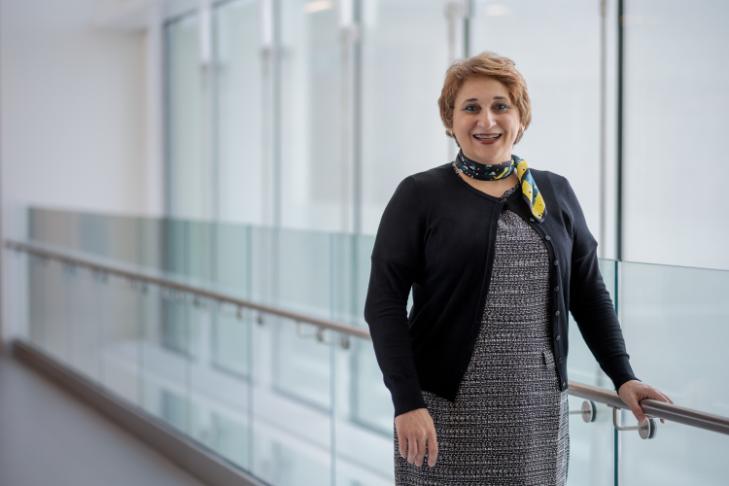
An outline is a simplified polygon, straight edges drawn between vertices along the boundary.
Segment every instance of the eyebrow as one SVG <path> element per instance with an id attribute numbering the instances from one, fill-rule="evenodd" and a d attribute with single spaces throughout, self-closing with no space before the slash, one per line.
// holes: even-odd
<path id="1" fill-rule="evenodd" d="M 463 102 L 463 104 L 476 101 L 475 102 L 479 101 L 478 98 L 469 98 Z M 496 96 L 492 99 L 495 100 L 502 100 L 509 101 L 508 98 L 501 96 Z"/>

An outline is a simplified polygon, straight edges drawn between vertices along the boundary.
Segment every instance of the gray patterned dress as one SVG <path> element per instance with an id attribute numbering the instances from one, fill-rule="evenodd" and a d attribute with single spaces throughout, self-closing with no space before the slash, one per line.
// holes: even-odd
<path id="1" fill-rule="evenodd" d="M 423 395 L 434 422 L 439 443 L 439 457 L 433 469 L 427 465 L 416 467 L 400 457 L 396 433 L 394 446 L 396 484 L 409 486 L 486 485 L 552 486 L 566 484 L 569 450 L 567 393 L 559 390 L 556 370 L 550 341 L 549 298 L 549 259 L 547 250 L 540 236 L 519 216 L 507 209 L 498 221 L 493 269 L 482 323 L 472 356 L 454 403 L 424 390 Z"/>

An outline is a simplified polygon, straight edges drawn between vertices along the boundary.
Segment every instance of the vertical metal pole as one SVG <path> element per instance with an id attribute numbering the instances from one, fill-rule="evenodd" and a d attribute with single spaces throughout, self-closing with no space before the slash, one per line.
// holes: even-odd
<path id="1" fill-rule="evenodd" d="M 261 33 L 261 75 L 262 81 L 261 116 L 262 176 L 263 180 L 261 193 L 263 226 L 251 228 L 250 248 L 267 249 L 260 255 L 252 255 L 261 266 L 258 279 L 252 285 L 261 289 L 266 297 L 273 300 L 275 294 L 276 262 L 279 249 L 276 237 L 276 227 L 280 224 L 278 207 L 279 203 L 277 177 L 281 176 L 276 167 L 277 162 L 280 158 L 279 136 L 276 129 L 280 126 L 279 107 L 280 48 L 278 0 L 260 0 L 259 21 Z M 256 332 L 252 331 L 255 337 Z"/>
<path id="2" fill-rule="evenodd" d="M 624 0 L 617 0 L 618 29 L 617 42 L 617 136 L 616 158 L 617 162 L 617 177 L 616 184 L 617 188 L 616 199 L 616 239 L 616 259 L 621 262 L 623 258 L 623 171 L 624 149 L 624 65 L 625 61 L 624 54 Z M 615 452 L 614 469 L 615 486 L 619 486 L 621 482 L 621 437 L 616 429 L 614 435 Z M 616 269 L 616 282 L 620 278 L 619 269 Z M 618 298 L 618 292 L 616 292 L 616 302 Z"/>
<path id="3" fill-rule="evenodd" d="M 368 270 L 361 267 L 358 256 L 363 232 L 363 190 L 362 178 L 363 174 L 362 159 L 362 141 L 363 93 L 362 86 L 363 66 L 362 43 L 363 33 L 362 0 L 354 0 L 353 22 L 359 34 L 353 48 L 353 141 L 353 203 L 354 207 L 353 218 L 353 233 L 347 237 L 350 239 L 350 278 L 348 287 L 349 291 L 344 297 L 348 299 L 349 307 L 343 305 L 342 309 L 349 309 L 349 315 L 357 315 L 361 312 L 354 296 L 359 290 L 358 285 L 360 273 Z M 350 366 L 357 361 L 353 359 L 354 354 L 350 352 Z M 350 388 L 352 389 L 355 381 L 351 381 Z M 360 376 L 355 373 L 355 377 Z"/>
<path id="4" fill-rule="evenodd" d="M 445 5 L 445 14 L 447 25 L 447 46 L 448 58 L 447 62 L 449 66 L 458 58 L 467 56 L 469 52 L 470 38 L 470 18 L 471 4 L 470 0 L 452 0 Z M 456 149 L 456 145 L 454 140 L 450 137 L 447 146 L 446 160 L 449 160 Z"/>
<path id="5" fill-rule="evenodd" d="M 616 214 L 617 237 L 616 246 L 616 257 L 620 262 L 623 258 L 623 173 L 624 151 L 624 68 L 625 61 L 624 52 L 624 0 L 618 0 L 618 8 L 617 65 L 617 151 L 617 190 L 616 199 L 617 203 Z"/>
<path id="6" fill-rule="evenodd" d="M 599 48 L 600 52 L 599 71 L 599 139 L 599 219 L 600 223 L 598 240 L 601 244 L 599 246 L 600 257 L 604 258 L 606 246 L 604 243 L 607 236 L 606 194 L 607 176 L 607 74 L 607 0 L 598 0 L 599 4 L 600 26 L 600 33 Z"/>
<path id="7" fill-rule="evenodd" d="M 278 4 L 278 0 L 260 0 L 259 20 L 261 32 L 261 75 L 262 79 L 261 116 L 262 128 L 261 132 L 262 158 L 261 162 L 263 178 L 262 196 L 262 220 L 265 225 L 271 227 L 277 226 L 280 222 L 278 179 L 280 175 L 278 168 L 280 161 L 279 135 L 280 123 L 279 109 L 280 103 L 280 88 L 279 84 L 280 72 L 280 48 Z"/>
<path id="8" fill-rule="evenodd" d="M 211 144 L 209 151 L 213 172 L 212 176 L 213 180 L 211 197 L 212 201 L 212 215 L 214 221 L 220 221 L 223 207 L 221 184 L 222 172 L 219 143 L 220 125 L 219 94 L 219 77 L 220 71 L 219 58 L 219 48 L 217 40 L 217 25 L 215 21 L 214 13 L 211 8 L 209 16 L 209 32 L 211 47 L 211 59 L 209 65 L 209 93 L 210 119 L 209 140 Z"/>
<path id="9" fill-rule="evenodd" d="M 352 141 L 352 169 L 353 175 L 352 194 L 353 216 L 352 232 L 356 235 L 361 234 L 363 230 L 362 216 L 363 206 L 362 181 L 362 76 L 362 10 L 362 0 L 353 0 L 353 26 L 356 30 L 357 34 L 352 46 Z"/>
<path id="10" fill-rule="evenodd" d="M 614 457 L 613 466 L 614 482 L 614 486 L 620 486 L 620 476 L 619 463 L 621 446 L 620 445 L 620 435 L 617 429 L 613 428 Z"/>
<path id="11" fill-rule="evenodd" d="M 270 263 L 270 280 L 271 298 L 273 302 L 278 302 L 280 291 L 280 263 L 282 219 L 282 192 L 281 188 L 282 170 L 282 156 L 281 137 L 283 121 L 282 96 L 283 55 L 284 49 L 282 36 L 283 28 L 283 11 L 286 0 L 269 0 L 271 6 L 272 62 L 271 66 L 272 98 L 272 131 L 270 139 L 272 143 L 272 166 L 270 171 L 272 187 L 273 211 L 270 246 L 270 251 L 267 256 Z M 276 319 L 272 328 L 271 338 L 275 340 L 280 337 L 279 327 L 280 321 Z M 279 365 L 277 357 L 278 346 L 274 350 L 274 377 L 280 376 L 276 370 Z"/>
<path id="12" fill-rule="evenodd" d="M 281 170 L 282 160 L 280 138 L 282 126 L 281 96 L 282 92 L 281 81 L 282 64 L 281 13 L 283 0 L 270 0 L 272 9 L 272 25 L 271 29 L 272 35 L 272 78 L 273 90 L 272 109 L 273 117 L 272 124 L 273 132 L 271 137 L 272 147 L 272 164 L 273 226 L 277 228 L 282 225 L 282 211 Z"/>
<path id="13" fill-rule="evenodd" d="M 463 45 L 463 57 L 468 57 L 472 55 L 471 50 L 471 13 L 473 10 L 473 0 L 464 0 L 463 25 L 463 37 L 462 41 Z"/>
<path id="14" fill-rule="evenodd" d="M 205 195 L 205 207 L 202 213 L 204 219 L 213 219 L 217 218 L 219 192 L 218 187 L 218 165 L 215 159 L 214 127 L 214 66 L 212 40 L 212 14 L 211 0 L 199 0 L 198 10 L 199 30 L 199 56 L 203 103 L 201 143 L 201 158 L 198 162 L 204 167 L 209 164 L 210 168 L 209 176 L 205 177 L 201 170 L 199 183 L 202 185 L 201 189 Z"/>
<path id="15" fill-rule="evenodd" d="M 218 230 L 222 216 L 224 196 L 221 190 L 222 170 L 222 162 L 220 158 L 219 140 L 220 130 L 220 106 L 219 91 L 221 67 L 220 58 L 220 47 L 218 41 L 218 30 L 219 26 L 215 19 L 214 8 L 221 8 L 212 5 L 209 14 L 209 34 L 211 57 L 209 65 L 210 107 L 210 138 L 211 146 L 209 151 L 211 158 L 213 170 L 212 179 L 213 179 L 211 199 L 213 204 L 211 221 L 208 227 L 209 237 L 206 257 L 210 266 L 209 278 L 214 282 L 218 281 L 218 265 L 222 263 L 218 258 Z M 204 327 L 205 332 L 201 334 L 202 342 L 201 349 L 210 362 L 218 362 L 216 342 L 215 338 L 220 323 L 219 314 L 215 306 L 211 307 L 207 316 L 208 325 Z"/>
<path id="16" fill-rule="evenodd" d="M 0 116 L 0 355 L 4 352 L 6 348 L 5 337 L 5 316 L 4 295 L 5 263 L 4 257 L 6 252 L 4 245 L 4 230 L 3 226 L 4 220 L 4 213 L 6 206 L 4 199 L 4 193 L 2 189 L 3 160 L 1 151 L 3 138 L 2 121 Z M 0 92 L 3 90 L 0 82 Z"/>
<path id="17" fill-rule="evenodd" d="M 160 230 L 161 236 L 158 249 L 163 270 L 173 269 L 173 260 L 172 243 L 175 239 L 172 234 L 173 228 L 172 216 L 173 212 L 173 201 L 171 133 L 170 114 L 172 105 L 170 84 L 171 72 L 171 62 L 169 33 L 170 23 L 165 23 L 162 28 L 162 55 L 164 68 L 162 73 L 163 119 L 162 123 L 163 131 L 162 135 L 163 141 L 163 218 L 160 223 Z M 167 301 L 161 297 L 160 302 L 159 318 L 160 328 L 164 330 L 170 317 L 170 307 Z"/>
<path id="18" fill-rule="evenodd" d="M 162 74 L 162 118 L 163 116 L 162 125 L 163 177 L 163 215 L 171 217 L 173 209 L 172 204 L 173 196 L 172 198 L 171 138 L 170 114 L 171 106 L 171 91 L 169 87 L 170 71 L 171 67 L 170 58 L 169 25 L 165 24 L 162 28 L 161 36 L 162 48 L 161 46 L 163 67 Z"/>
<path id="19" fill-rule="evenodd" d="M 338 26 L 340 36 L 341 62 L 341 77 L 342 129 L 342 143 L 341 147 L 342 161 L 341 197 L 339 199 L 342 205 L 340 230 L 343 235 L 356 234 L 358 222 L 354 221 L 359 207 L 357 199 L 359 195 L 356 190 L 359 180 L 358 167 L 355 166 L 355 141 L 357 125 L 356 98 L 356 80 L 358 73 L 356 66 L 356 49 L 359 33 L 355 15 L 355 0 L 339 0 L 337 4 L 339 13 Z M 331 458 L 330 481 L 333 486 L 337 484 L 337 421 L 338 413 L 337 386 L 338 377 L 336 362 L 337 352 L 334 338 L 330 346 L 329 364 L 330 368 L 330 393 L 331 403 L 330 452 Z M 329 240 L 331 258 L 335 261 L 340 257 L 338 241 L 344 241 L 331 234 Z M 337 308 L 341 308 L 336 296 L 330 292 L 330 302 Z M 330 276 L 330 281 L 334 282 L 334 272 Z"/>
<path id="20" fill-rule="evenodd" d="M 340 231 L 344 233 L 351 233 L 353 229 L 353 217 L 355 202 L 353 197 L 355 172 L 354 167 L 354 84 L 355 73 L 354 64 L 354 51 L 358 35 L 357 27 L 354 21 L 354 0 L 339 0 L 338 5 L 339 20 L 338 27 L 340 36 L 341 82 L 342 128 L 341 165 L 342 169 L 339 200 L 342 206 L 340 225 Z"/>
<path id="21" fill-rule="evenodd" d="M 621 436 L 616 428 L 613 428 L 613 437 L 614 453 L 613 468 L 614 486 L 619 486 L 620 482 L 620 470 L 621 448 Z M 614 279 L 614 285 L 613 289 L 614 299 L 614 306 L 616 314 L 619 312 L 620 298 L 619 289 L 620 291 L 620 272 L 619 274 L 620 268 L 618 263 L 616 260 L 613 265 Z"/>
<path id="22" fill-rule="evenodd" d="M 466 25 L 466 0 L 454 0 L 447 3 L 445 7 L 445 14 L 447 26 L 448 65 L 449 65 L 464 54 L 464 29 Z"/>
<path id="23" fill-rule="evenodd" d="M 163 46 L 164 26 L 164 19 L 162 5 L 155 2 L 150 8 L 146 21 L 147 39 L 145 44 L 146 54 L 146 89 L 148 101 L 146 111 L 146 116 L 148 127 L 148 144 L 146 152 L 147 167 L 146 174 L 147 178 L 145 196 L 147 208 L 156 212 L 164 209 L 164 189 L 160 190 L 166 182 L 164 178 L 164 135 L 166 128 L 164 124 L 164 78 L 165 63 Z"/>

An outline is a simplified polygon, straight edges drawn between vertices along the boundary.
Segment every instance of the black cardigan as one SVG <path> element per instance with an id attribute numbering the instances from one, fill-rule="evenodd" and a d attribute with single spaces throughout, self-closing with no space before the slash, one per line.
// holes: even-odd
<path id="1" fill-rule="evenodd" d="M 462 181 L 449 163 L 408 177 L 400 183 L 382 215 L 371 258 L 371 271 L 364 313 L 371 335 L 377 360 L 395 406 L 395 415 L 426 406 L 420 390 L 426 390 L 453 401 L 468 365 L 479 330 L 492 269 L 497 219 L 506 207 L 523 217 L 542 237 L 550 257 L 550 306 L 552 342 L 560 389 L 567 390 L 568 310 L 572 313 L 589 348 L 617 390 L 626 380 L 635 379 L 614 308 L 598 267 L 597 243 L 588 228 L 574 192 L 565 177 L 546 171 L 530 169 L 546 202 L 547 214 L 542 224 L 532 219 L 519 189 L 504 200 L 484 194 Z M 413 291 L 413 306 L 407 316 L 406 306 L 411 286 Z"/>

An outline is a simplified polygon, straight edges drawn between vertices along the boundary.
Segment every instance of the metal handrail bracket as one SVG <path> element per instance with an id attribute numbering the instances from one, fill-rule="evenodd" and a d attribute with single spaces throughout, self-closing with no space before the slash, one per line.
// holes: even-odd
<path id="1" fill-rule="evenodd" d="M 641 400 L 641 405 L 645 413 L 649 416 L 729 435 L 729 418 L 704 412 L 651 399 Z M 630 409 L 615 392 L 585 384 L 570 382 L 569 387 L 570 395 L 596 401 L 617 409 Z"/>

